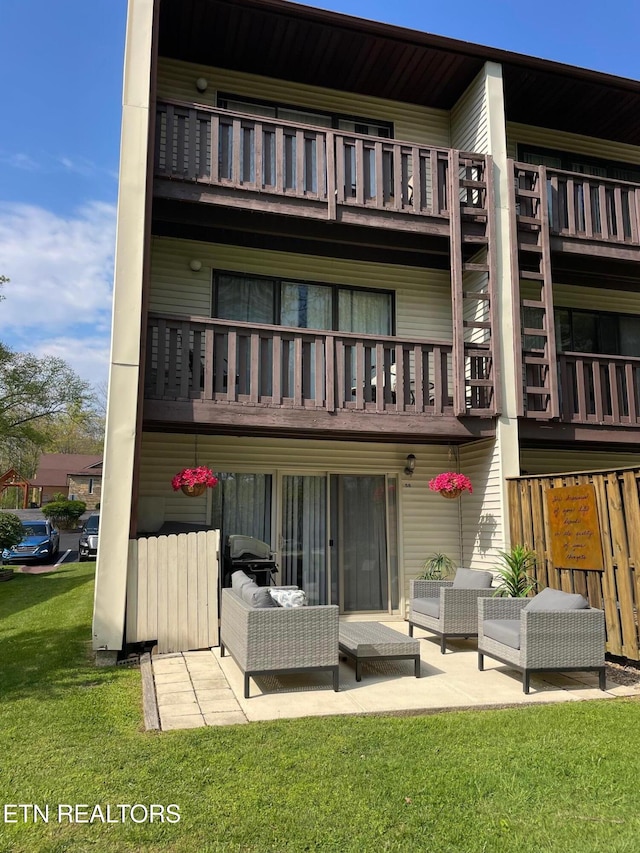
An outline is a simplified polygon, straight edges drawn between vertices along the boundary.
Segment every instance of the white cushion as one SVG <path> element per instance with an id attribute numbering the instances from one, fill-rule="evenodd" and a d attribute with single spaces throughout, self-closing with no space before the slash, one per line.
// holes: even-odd
<path id="1" fill-rule="evenodd" d="M 269 593 L 276 604 L 281 607 L 288 609 L 303 606 L 307 604 L 307 597 L 303 590 L 295 589 L 287 589 L 269 588 Z"/>

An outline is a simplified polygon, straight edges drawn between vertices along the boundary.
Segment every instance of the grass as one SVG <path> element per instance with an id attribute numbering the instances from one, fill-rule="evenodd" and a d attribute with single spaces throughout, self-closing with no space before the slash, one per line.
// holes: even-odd
<path id="1" fill-rule="evenodd" d="M 48 575 L 21 575 L 0 587 L 0 804 L 178 804 L 180 823 L 77 824 L 50 822 L 4 824 L 0 812 L 0 849 L 1 853 L 155 851 L 175 853 L 301 851 L 422 851 L 468 853 L 487 851 L 613 851 L 637 851 L 640 826 L 636 794 L 640 768 L 640 706 L 632 700 L 580 702 L 488 712 L 462 712 L 420 717 L 317 718 L 157 734 L 142 732 L 139 672 L 126 669 L 95 669 L 88 654 L 94 564 L 68 565 Z"/>

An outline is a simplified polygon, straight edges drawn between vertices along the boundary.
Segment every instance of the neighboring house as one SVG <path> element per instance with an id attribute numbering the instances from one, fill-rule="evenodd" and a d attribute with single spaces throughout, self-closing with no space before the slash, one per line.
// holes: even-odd
<path id="1" fill-rule="evenodd" d="M 112 356 L 100 541 L 109 545 L 98 555 L 94 643 L 97 649 L 119 650 L 123 642 L 128 540 L 168 522 L 203 524 L 264 539 L 275 549 L 282 583 L 301 582 L 314 602 L 338 602 L 343 613 L 404 614 L 409 584 L 430 552 L 445 552 L 459 565 L 486 568 L 509 542 L 506 476 L 637 464 L 640 433 L 640 289 L 640 82 L 276 0 L 130 0 L 126 54 Z M 198 499 L 171 492 L 171 476 L 195 461 L 213 468 L 221 484 Z M 428 481 L 440 472 L 458 469 L 471 478 L 475 491 L 449 502 L 429 490 Z M 409 454 L 415 455 L 415 473 L 405 473 Z"/>
<path id="2" fill-rule="evenodd" d="M 52 500 L 55 494 L 62 493 L 68 498 L 84 501 L 89 509 L 94 509 L 101 500 L 102 478 L 102 456 L 90 454 L 43 454 L 40 459 L 36 476 L 31 482 L 35 503 L 40 506 Z"/>

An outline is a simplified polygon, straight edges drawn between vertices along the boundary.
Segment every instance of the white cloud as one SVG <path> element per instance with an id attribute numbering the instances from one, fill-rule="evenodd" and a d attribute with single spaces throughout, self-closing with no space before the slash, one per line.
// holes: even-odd
<path id="1" fill-rule="evenodd" d="M 59 158 L 59 163 L 68 171 L 87 177 L 91 176 L 97 173 L 99 170 L 95 163 L 85 158 L 78 158 L 74 159 L 64 156 Z"/>
<path id="2" fill-rule="evenodd" d="M 18 153 L 10 154 L 0 151 L 0 162 L 14 168 L 20 169 L 26 171 L 40 171 L 40 164 L 29 155 L 25 153 Z"/>
<path id="3" fill-rule="evenodd" d="M 10 283 L 4 287 L 5 300 L 0 305 L 0 340 L 18 349 L 60 355 L 84 378 L 89 379 L 98 370 L 105 374 L 104 360 L 110 327 L 115 231 L 115 205 L 92 201 L 71 217 L 61 217 L 41 207 L 11 204 L 0 205 L 0 274 L 10 277 Z"/>
<path id="4" fill-rule="evenodd" d="M 40 338 L 28 349 L 39 357 L 52 356 L 61 358 L 67 362 L 81 378 L 96 386 L 106 382 L 108 378 L 109 362 L 109 351 L 110 343 L 108 333 L 84 338 L 71 336 L 65 337 Z"/>

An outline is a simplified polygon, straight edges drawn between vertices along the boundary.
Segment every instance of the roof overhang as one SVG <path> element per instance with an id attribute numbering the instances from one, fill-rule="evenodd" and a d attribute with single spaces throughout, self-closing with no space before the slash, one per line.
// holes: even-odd
<path id="1" fill-rule="evenodd" d="M 160 55 L 196 63 L 450 110 L 487 60 L 503 64 L 507 120 L 640 145 L 640 82 L 572 66 L 319 9 L 282 0 L 161 0 L 159 46 Z"/>

